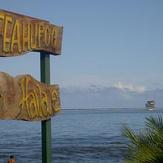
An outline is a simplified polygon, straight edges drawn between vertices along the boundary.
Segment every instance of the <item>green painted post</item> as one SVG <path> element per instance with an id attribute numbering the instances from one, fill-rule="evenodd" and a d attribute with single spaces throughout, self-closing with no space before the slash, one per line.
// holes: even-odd
<path id="1" fill-rule="evenodd" d="M 51 163 L 51 119 L 43 121 L 41 123 L 42 141 L 42 163 Z M 40 54 L 40 64 L 41 82 L 45 83 L 50 84 L 50 55 L 46 53 L 42 52 Z"/>

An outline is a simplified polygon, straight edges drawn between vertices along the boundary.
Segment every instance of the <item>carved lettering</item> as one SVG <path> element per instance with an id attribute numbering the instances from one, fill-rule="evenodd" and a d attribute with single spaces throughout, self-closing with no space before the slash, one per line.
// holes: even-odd
<path id="1" fill-rule="evenodd" d="M 44 24 L 43 23 L 39 23 L 38 27 L 39 26 L 38 40 L 38 46 L 41 47 L 42 40 L 44 33 Z"/>
<path id="2" fill-rule="evenodd" d="M 36 23 L 32 23 L 30 24 L 31 28 L 31 38 L 30 36 L 31 41 L 30 39 L 31 45 L 31 49 L 36 49 L 37 45 L 37 36 L 38 38 L 37 34 L 38 36 L 38 31 L 37 24 Z"/>
<path id="3" fill-rule="evenodd" d="M 30 24 L 28 21 L 27 23 L 23 22 L 23 30 L 22 28 L 23 32 L 23 40 L 22 45 L 23 43 L 22 47 L 23 45 L 23 51 L 30 50 L 31 46 L 30 45 Z"/>
<path id="4" fill-rule="evenodd" d="M 24 54 L 25 52 L 32 51 L 45 51 L 50 54 L 59 55 L 61 52 L 61 46 L 62 32 L 63 28 L 51 24 L 47 21 L 42 20 L 26 16 L 20 15 L 2 10 L 0 10 L 0 36 L 4 36 L 0 38 L 0 42 L 4 46 L 0 46 L 4 48 L 0 48 L 0 56 L 12 56 Z"/>
<path id="5" fill-rule="evenodd" d="M 27 120 L 31 121 L 36 120 L 44 120 L 48 119 L 56 114 L 60 110 L 59 89 L 57 85 L 49 85 L 42 83 L 39 82 L 29 75 L 24 75 L 18 76 L 14 78 L 9 75 L 5 73 L 0 72 L 0 119 L 8 119 Z"/>
<path id="6" fill-rule="evenodd" d="M 12 21 L 12 17 L 10 16 L 5 16 L 4 32 L 3 37 L 4 35 L 3 40 L 3 51 L 6 52 L 10 52 L 10 47 L 11 39 L 11 35 L 10 38 L 7 34 L 9 27 L 7 26 L 11 25 Z"/>
<path id="7" fill-rule="evenodd" d="M 46 46 L 49 46 L 50 42 L 50 29 L 48 25 L 45 27 L 45 42 Z"/>
<path id="8" fill-rule="evenodd" d="M 57 95 L 58 97 L 56 90 L 53 89 L 51 92 L 49 88 L 49 93 L 45 91 L 42 87 L 35 83 L 34 84 L 31 77 L 27 76 L 18 81 L 20 82 L 20 86 L 22 93 L 22 98 L 20 99 L 19 106 L 21 109 L 22 110 L 26 110 L 29 117 L 29 119 L 40 118 L 48 117 L 52 115 L 54 113 L 58 111 L 59 111 L 59 108 L 55 109 L 55 104 L 57 100 Z"/>
<path id="9" fill-rule="evenodd" d="M 11 52 L 13 52 L 14 48 L 14 46 L 16 46 L 18 50 L 18 52 L 21 52 L 20 39 L 20 31 L 19 33 L 20 29 L 20 24 L 18 20 L 16 20 L 14 25 L 12 35 L 11 48 Z"/>

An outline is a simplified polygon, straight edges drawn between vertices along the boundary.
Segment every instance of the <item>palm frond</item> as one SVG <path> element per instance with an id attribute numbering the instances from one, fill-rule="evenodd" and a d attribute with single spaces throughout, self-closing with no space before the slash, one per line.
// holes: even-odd
<path id="1" fill-rule="evenodd" d="M 133 130 L 127 127 L 123 127 L 122 131 L 122 135 L 128 138 L 133 144 L 137 144 L 138 142 L 138 138 L 136 134 L 135 134 Z"/>
<path id="2" fill-rule="evenodd" d="M 161 116 L 159 116 L 156 118 L 152 117 L 146 118 L 146 122 L 145 123 L 147 128 L 142 132 L 137 133 L 137 134 L 131 129 L 127 127 L 123 127 L 122 131 L 122 135 L 126 137 L 127 137 L 130 142 L 128 145 L 128 149 L 129 153 L 126 163 L 159 163 L 163 162 L 163 120 Z"/>
<path id="3" fill-rule="evenodd" d="M 154 132 L 157 132 L 162 131 L 163 133 L 163 120 L 161 116 L 155 117 L 149 116 L 151 117 L 147 117 L 146 119 L 146 123 L 145 123 L 148 128 L 149 129 Z"/>

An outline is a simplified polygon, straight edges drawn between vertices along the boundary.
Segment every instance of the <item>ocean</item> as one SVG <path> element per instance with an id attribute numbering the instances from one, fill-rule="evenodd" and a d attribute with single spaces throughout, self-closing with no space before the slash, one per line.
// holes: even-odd
<path id="1" fill-rule="evenodd" d="M 138 131 L 144 128 L 145 117 L 162 115 L 163 110 L 159 109 L 153 111 L 149 111 L 145 109 L 128 109 L 124 108 L 118 109 L 103 109 L 97 108 L 99 109 L 68 109 L 62 110 L 59 114 L 52 118 L 52 163 L 123 163 L 127 150 L 126 144 L 128 143 L 127 139 L 121 136 L 122 128 L 124 126 L 128 126 L 137 131 Z M 0 120 L 0 163 L 6 163 L 7 160 L 10 154 L 15 155 L 16 159 L 16 163 L 41 163 L 41 122 L 10 121 Z"/>

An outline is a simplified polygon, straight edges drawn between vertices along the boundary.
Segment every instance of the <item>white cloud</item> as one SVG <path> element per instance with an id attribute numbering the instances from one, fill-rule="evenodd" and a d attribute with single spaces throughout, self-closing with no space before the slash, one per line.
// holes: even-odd
<path id="1" fill-rule="evenodd" d="M 122 90 L 128 89 L 127 90 L 136 92 L 141 93 L 143 93 L 145 91 L 145 87 L 144 86 L 140 86 L 131 84 L 125 84 L 121 82 L 119 82 L 115 84 L 114 87 L 118 88 Z"/>
<path id="2" fill-rule="evenodd" d="M 101 88 L 105 87 L 109 88 L 110 87 L 114 87 L 125 91 L 127 89 L 129 91 L 137 92 L 138 93 L 142 93 L 146 90 L 145 87 L 137 84 L 129 83 L 128 85 L 128 82 L 120 82 L 122 81 L 116 82 L 119 80 L 115 80 L 106 78 L 101 78 L 95 75 L 79 75 L 75 77 L 77 78 L 69 77 L 68 79 L 62 80 L 59 82 L 62 87 L 78 87 L 82 89 L 85 88 L 89 88 L 93 86 L 101 87 Z"/>

